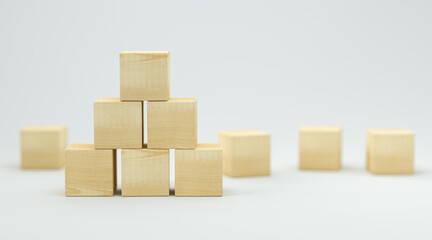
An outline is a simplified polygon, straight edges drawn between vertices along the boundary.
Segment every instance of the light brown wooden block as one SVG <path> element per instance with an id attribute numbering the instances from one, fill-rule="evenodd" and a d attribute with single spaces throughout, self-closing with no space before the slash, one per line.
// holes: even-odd
<path id="1" fill-rule="evenodd" d="M 142 148 L 143 144 L 143 102 L 121 102 L 119 98 L 99 98 L 94 103 L 94 143 L 96 149 L 111 149 L 134 148 Z"/>
<path id="2" fill-rule="evenodd" d="M 218 144 L 198 144 L 195 149 L 175 149 L 175 196 L 222 196 L 222 150 Z"/>
<path id="3" fill-rule="evenodd" d="M 301 128 L 299 134 L 299 169 L 316 170 L 339 170 L 341 165 L 341 149 L 342 129 L 339 127 L 321 127 L 307 126 Z"/>
<path id="4" fill-rule="evenodd" d="M 194 148 L 197 143 L 197 100 L 194 98 L 172 98 L 165 102 L 155 102 L 149 101 L 147 107 L 147 124 L 148 148 L 168 148 L 172 149 L 183 148 Z"/>
<path id="5" fill-rule="evenodd" d="M 414 160 L 415 136 L 411 131 L 403 129 L 372 129 L 367 131 L 367 167 L 370 172 L 376 174 L 414 174 Z"/>
<path id="6" fill-rule="evenodd" d="M 223 131 L 219 132 L 219 142 L 223 150 L 223 170 L 224 174 L 234 177 L 257 176 L 270 175 L 270 151 L 271 146 L 269 134 L 261 131 L 253 130 L 241 130 L 239 131 Z"/>
<path id="7" fill-rule="evenodd" d="M 138 100 L 142 101 L 155 100 L 168 100 L 170 92 L 169 52 L 165 51 L 160 51 L 158 52 L 124 52 L 120 53 L 120 97 L 122 101 L 134 101 Z"/>
<path id="8" fill-rule="evenodd" d="M 169 150 L 157 149 L 148 149 L 145 148 L 141 149 L 136 149 L 122 150 L 122 196 L 169 196 Z"/>
<path id="9" fill-rule="evenodd" d="M 96 150 L 93 144 L 71 144 L 65 151 L 65 192 L 66 196 L 113 196 L 117 187 L 116 160 L 116 150 Z"/>
<path id="10" fill-rule="evenodd" d="M 64 167 L 64 151 L 67 145 L 67 126 L 29 126 L 21 129 L 21 167 L 25 169 L 56 169 Z"/>

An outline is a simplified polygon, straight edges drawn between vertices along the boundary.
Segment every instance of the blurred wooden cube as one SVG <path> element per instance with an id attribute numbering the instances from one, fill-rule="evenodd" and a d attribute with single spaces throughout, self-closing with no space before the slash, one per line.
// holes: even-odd
<path id="1" fill-rule="evenodd" d="M 120 53 L 120 97 L 122 101 L 133 101 L 140 100 L 138 101 L 159 100 L 168 100 L 170 92 L 170 85 L 169 52 L 165 51 L 161 51 L 157 52 L 124 52 Z"/>
<path id="2" fill-rule="evenodd" d="M 160 148 L 167 149 L 188 148 L 190 149 L 195 147 L 197 143 L 197 100 L 194 98 L 172 98 L 165 102 L 155 102 L 149 101 L 147 105 L 147 124 L 148 148 Z"/>
<path id="3" fill-rule="evenodd" d="M 94 143 L 96 149 L 107 149 L 138 148 L 142 148 L 143 144 L 143 102 L 121 102 L 119 98 L 99 98 L 94 103 Z"/>
<path id="4" fill-rule="evenodd" d="M 65 150 L 65 192 L 66 196 L 113 196 L 117 187 L 116 150 L 96 150 L 93 144 L 72 144 Z"/>
<path id="5" fill-rule="evenodd" d="M 64 167 L 64 151 L 67 146 L 67 126 L 29 126 L 21 129 L 21 167 L 25 169 L 56 169 Z"/>
<path id="6" fill-rule="evenodd" d="M 198 144 L 195 149 L 175 149 L 175 196 L 222 196 L 222 176 L 222 150 L 218 144 Z"/>
<path id="7" fill-rule="evenodd" d="M 301 128 L 299 134 L 299 169 L 316 170 L 339 170 L 341 165 L 341 149 L 342 129 L 339 127 L 321 127 L 307 126 Z"/>
<path id="8" fill-rule="evenodd" d="M 141 149 L 136 149 L 122 150 L 122 192 L 122 196 L 169 196 L 169 187 L 170 183 L 169 178 L 169 150 L 157 149 L 148 149 L 145 148 Z"/>
<path id="9" fill-rule="evenodd" d="M 241 130 L 239 131 L 223 131 L 219 132 L 219 142 L 223 150 L 223 173 L 232 177 L 259 176 L 270 175 L 270 163 L 271 151 L 270 134 L 261 131 L 253 130 Z"/>
<path id="10" fill-rule="evenodd" d="M 372 129 L 367 131 L 367 167 L 370 172 L 374 174 L 414 174 L 414 159 L 415 135 L 411 131 L 403 129 Z"/>

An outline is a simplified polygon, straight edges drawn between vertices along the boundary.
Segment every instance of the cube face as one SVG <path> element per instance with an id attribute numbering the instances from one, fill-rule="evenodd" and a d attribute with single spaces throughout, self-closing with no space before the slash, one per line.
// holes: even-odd
<path id="1" fill-rule="evenodd" d="M 116 163 L 116 150 L 96 150 L 93 144 L 72 144 L 65 150 L 65 192 L 66 196 L 113 196 L 115 192 L 117 184 Z"/>
<path id="2" fill-rule="evenodd" d="M 174 149 L 185 148 L 190 149 L 195 147 L 197 143 L 197 102 L 195 98 L 173 98 L 165 102 L 148 102 L 147 109 L 148 148 L 153 148 Z"/>
<path id="3" fill-rule="evenodd" d="M 222 196 L 222 188 L 223 182 L 222 177 L 222 150 L 218 144 L 198 144 L 195 149 L 188 150 L 186 149 L 179 149 L 175 150 L 175 196 Z"/>
<path id="4" fill-rule="evenodd" d="M 164 51 L 158 52 L 124 52 L 120 53 L 120 97 L 122 101 L 133 101 L 164 100 L 168 100 L 170 92 L 170 87 L 169 52 Z"/>
<path id="5" fill-rule="evenodd" d="M 143 144 L 143 102 L 122 102 L 117 98 L 102 98 L 96 100 L 94 103 L 94 141 L 96 149 L 142 148 Z"/>
<path id="6" fill-rule="evenodd" d="M 339 170 L 341 163 L 341 149 L 342 129 L 339 127 L 304 127 L 300 129 L 299 138 L 299 169 L 316 170 Z"/>
<path id="7" fill-rule="evenodd" d="M 219 132 L 219 142 L 223 150 L 223 173 L 232 177 L 261 176 L 270 175 L 271 169 L 270 170 L 271 144 L 270 135 L 264 132 L 253 130 L 243 130 L 239 131 L 223 131 Z"/>
<path id="8" fill-rule="evenodd" d="M 414 174 L 414 160 L 415 138 L 414 134 L 410 131 L 402 129 L 374 129 L 372 130 L 368 130 L 367 137 L 367 167 L 370 172 L 376 174 Z"/>
<path id="9" fill-rule="evenodd" d="M 22 129 L 21 132 L 21 167 L 25 169 L 56 169 L 64 167 L 64 151 L 67 146 L 67 126 L 30 126 Z"/>
<path id="10" fill-rule="evenodd" d="M 169 150 L 155 149 L 144 149 L 122 150 L 122 196 L 169 196 Z"/>

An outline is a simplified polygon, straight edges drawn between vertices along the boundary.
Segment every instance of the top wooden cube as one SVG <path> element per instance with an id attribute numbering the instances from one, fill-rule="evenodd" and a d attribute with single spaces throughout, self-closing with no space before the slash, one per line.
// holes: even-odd
<path id="1" fill-rule="evenodd" d="M 120 99 L 123 101 L 137 101 L 160 100 L 169 100 L 170 91 L 169 51 L 144 51 L 142 52 L 124 52 L 120 53 Z"/>
<path id="2" fill-rule="evenodd" d="M 64 151 L 67 145 L 67 126 L 29 126 L 21 130 L 21 168 L 42 169 L 49 169 L 60 168 L 64 166 Z"/>
<path id="3" fill-rule="evenodd" d="M 367 167 L 370 172 L 376 174 L 414 174 L 414 154 L 415 136 L 411 131 L 403 129 L 372 129 L 367 131 Z"/>

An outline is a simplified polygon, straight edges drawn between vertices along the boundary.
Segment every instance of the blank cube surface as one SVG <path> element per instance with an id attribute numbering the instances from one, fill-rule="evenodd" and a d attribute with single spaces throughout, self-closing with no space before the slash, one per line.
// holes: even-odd
<path id="1" fill-rule="evenodd" d="M 157 149 L 148 149 L 145 148 L 141 149 L 136 149 L 122 150 L 122 196 L 169 196 L 169 150 Z"/>
<path id="2" fill-rule="evenodd" d="M 339 127 L 316 127 L 311 126 L 307 127 L 301 127 L 299 135 L 299 169 L 320 170 L 339 170 L 341 163 L 341 147 L 342 129 Z"/>
<path id="3" fill-rule="evenodd" d="M 116 150 L 96 150 L 93 144 L 71 144 L 65 151 L 66 158 L 65 163 L 65 190 L 66 196 L 111 196 L 114 194 L 116 187 Z"/>
<path id="4" fill-rule="evenodd" d="M 234 177 L 270 175 L 270 135 L 264 132 L 253 130 L 243 130 L 239 131 L 223 131 L 219 132 L 219 142 L 223 150 L 223 170 L 224 174 Z"/>
<path id="5" fill-rule="evenodd" d="M 99 98 L 94 103 L 94 141 L 96 149 L 110 149 L 133 148 L 142 148 L 143 144 L 143 102 L 121 102 L 119 98 Z"/>
<path id="6" fill-rule="evenodd" d="M 40 169 L 49 169 L 60 168 L 64 166 L 64 151 L 67 145 L 67 126 L 31 126 L 21 129 L 21 168 Z"/>
<path id="7" fill-rule="evenodd" d="M 414 174 L 414 152 L 415 136 L 411 131 L 402 129 L 373 129 L 367 131 L 367 167 L 370 172 L 376 174 Z"/>
<path id="8" fill-rule="evenodd" d="M 222 196 L 222 150 L 218 144 L 198 144 L 195 149 L 175 149 L 175 196 Z"/>
<path id="9" fill-rule="evenodd" d="M 147 107 L 147 126 L 148 148 L 194 148 L 197 143 L 197 100 L 194 98 L 172 98 L 165 102 L 148 102 Z"/>
<path id="10" fill-rule="evenodd" d="M 124 52 L 120 53 L 120 95 L 122 101 L 134 101 L 138 100 L 142 101 L 155 100 L 168 100 L 170 91 L 169 84 L 170 79 L 169 66 L 169 52 L 163 51 L 158 52 Z"/>

